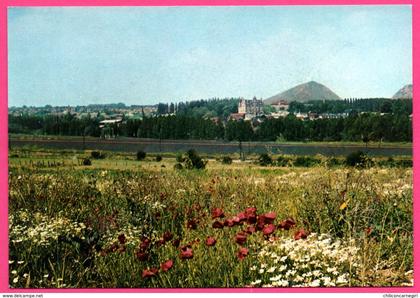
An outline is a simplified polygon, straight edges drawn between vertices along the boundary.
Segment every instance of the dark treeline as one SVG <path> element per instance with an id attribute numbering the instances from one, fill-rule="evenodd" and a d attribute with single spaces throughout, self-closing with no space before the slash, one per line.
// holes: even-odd
<path id="1" fill-rule="evenodd" d="M 55 115 L 27 115 L 17 116 L 9 115 L 8 126 L 9 133 L 39 134 L 46 135 L 84 136 L 82 135 L 99 137 L 101 134 L 101 130 L 99 127 L 99 118 L 94 118 L 88 117 L 78 118 L 70 114 L 57 116 Z"/>
<path id="2" fill-rule="evenodd" d="M 261 123 L 253 127 L 251 121 L 229 121 L 225 123 L 204 118 L 181 115 L 147 117 L 143 119 L 129 119 L 120 124 L 106 127 L 107 135 L 147 138 L 176 139 L 188 139 L 256 141 L 368 141 L 412 142 L 412 124 L 409 115 L 404 113 L 398 114 L 361 113 L 353 112 L 348 117 L 331 119 L 301 120 L 292 115 L 279 119 L 270 118 L 266 119 Z M 104 134 L 104 129 L 99 129 L 99 119 L 87 117 L 80 119 L 72 115 L 58 116 L 30 116 L 9 116 L 9 133 L 41 134 L 46 135 L 91 136 L 98 137 Z"/>
<path id="3" fill-rule="evenodd" d="M 208 118 L 217 117 L 225 119 L 232 113 L 236 113 L 238 108 L 239 98 L 227 98 L 223 99 L 215 98 L 213 99 L 192 101 L 188 102 L 170 103 L 169 104 L 163 103 L 159 103 L 157 107 L 157 114 L 160 115 L 168 114 L 172 114 L 176 113 L 176 115 Z"/>
<path id="4" fill-rule="evenodd" d="M 300 112 L 305 113 L 309 112 L 322 113 L 346 113 L 351 111 L 364 112 L 378 112 L 383 113 L 406 114 L 410 115 L 412 112 L 412 99 L 397 99 L 399 100 L 384 98 L 371 98 L 367 99 L 355 99 L 333 100 L 315 100 L 304 103 L 294 101 L 289 104 L 289 112 L 295 113 Z"/>
<path id="5" fill-rule="evenodd" d="M 224 127 L 222 122 L 215 122 L 209 119 L 205 119 L 200 117 L 193 117 L 182 115 L 172 115 L 168 116 L 147 117 L 141 120 L 128 120 L 120 126 L 119 131 L 121 135 L 133 137 L 148 138 L 175 139 L 205 139 L 209 140 L 216 139 L 224 139 Z"/>
<path id="6" fill-rule="evenodd" d="M 342 118 L 328 119 L 306 120 L 302 121 L 291 115 L 284 118 L 274 119 L 270 119 L 264 122 L 255 130 L 254 137 L 255 140 L 266 141 L 283 140 L 292 141 L 386 141 L 392 142 L 399 141 L 403 142 L 412 140 L 412 124 L 409 116 L 402 114 L 387 114 L 383 115 L 371 113 L 367 113 L 359 114 L 354 112 L 348 117 Z"/>

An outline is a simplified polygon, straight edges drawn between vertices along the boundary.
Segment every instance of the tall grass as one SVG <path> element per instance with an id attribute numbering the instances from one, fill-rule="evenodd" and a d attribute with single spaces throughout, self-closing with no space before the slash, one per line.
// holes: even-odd
<path id="1" fill-rule="evenodd" d="M 300 229 L 311 235 L 324 235 L 333 242 L 339 241 L 344 245 L 351 242 L 357 249 L 358 268 L 351 275 L 347 265 L 342 267 L 340 274 L 350 273 L 345 282 L 328 286 L 383 286 L 408 285 L 412 278 L 412 169 L 388 168 L 357 169 L 341 167 L 328 168 L 321 166 L 309 168 L 261 168 L 255 165 L 222 165 L 216 162 L 208 164 L 206 170 L 175 170 L 171 167 L 157 167 L 155 162 L 145 161 L 137 167 L 125 169 L 107 165 L 113 161 L 95 161 L 92 167 L 75 166 L 63 167 L 24 167 L 12 161 L 9 171 L 10 247 L 10 286 L 15 287 L 229 287 L 263 286 L 257 282 L 260 273 L 249 268 L 262 266 L 261 251 L 273 249 L 278 253 L 277 249 L 282 241 L 298 241 L 305 244 L 305 239 L 293 240 Z M 249 207 L 255 207 L 259 215 L 275 211 L 275 233 L 264 236 L 261 230 L 248 235 L 245 243 L 240 245 L 235 242 L 235 235 L 249 226 L 245 222 L 220 229 L 213 228 L 213 221 L 231 219 Z M 183 245 L 190 245 L 194 256 L 190 259 L 180 259 Z M 296 224 L 288 230 L 278 227 L 279 222 L 291 217 Z M 222 219 L 213 219 L 211 215 L 214 208 L 221 208 L 226 216 Z M 159 268 L 167 260 L 173 260 L 173 266 L 167 272 Z M 237 253 L 241 247 L 248 248 L 248 254 L 240 260 Z M 206 246 L 206 237 L 216 238 L 216 246 Z M 160 270 L 152 276 L 144 278 L 144 272 L 155 268 Z M 318 286 L 316 279 L 294 285 Z M 165 231 L 174 235 L 170 241 L 161 241 Z M 145 238 L 150 240 L 150 245 L 144 250 L 139 249 Z M 138 257 L 139 251 L 148 254 L 144 261 Z M 175 239 L 180 239 L 180 246 L 172 245 Z M 277 281 L 276 286 L 283 285 Z"/>

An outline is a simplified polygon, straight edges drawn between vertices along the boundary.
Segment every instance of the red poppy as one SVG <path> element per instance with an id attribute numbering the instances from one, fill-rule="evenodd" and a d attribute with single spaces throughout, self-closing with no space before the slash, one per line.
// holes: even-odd
<path id="1" fill-rule="evenodd" d="M 264 227 L 262 231 L 264 235 L 268 235 L 272 234 L 275 230 L 275 226 L 272 224 L 268 224 L 268 225 Z"/>
<path id="2" fill-rule="evenodd" d="M 262 230 L 264 228 L 265 224 L 265 219 L 264 215 L 260 215 L 257 220 L 256 227 L 257 230 Z"/>
<path id="3" fill-rule="evenodd" d="M 256 230 L 254 226 L 248 226 L 245 231 L 247 234 L 251 234 L 255 232 L 256 232 Z"/>
<path id="4" fill-rule="evenodd" d="M 207 237 L 206 241 L 206 245 L 209 246 L 214 246 L 216 243 L 216 239 L 212 237 Z"/>
<path id="5" fill-rule="evenodd" d="M 218 218 L 222 218 L 224 217 L 224 213 L 222 209 L 220 208 L 214 208 L 211 213 L 212 213 L 212 219 Z"/>
<path id="6" fill-rule="evenodd" d="M 237 216 L 241 222 L 245 221 L 247 219 L 247 215 L 246 217 L 245 212 L 241 212 L 237 214 Z"/>
<path id="7" fill-rule="evenodd" d="M 256 213 L 257 209 L 253 207 L 250 207 L 245 209 L 245 215 L 247 219 L 248 223 L 255 223 L 256 221 L 257 216 Z"/>
<path id="8" fill-rule="evenodd" d="M 193 253 L 192 249 L 187 247 L 185 250 L 181 250 L 180 258 L 183 259 L 192 259 L 193 257 Z"/>
<path id="9" fill-rule="evenodd" d="M 219 221 L 215 221 L 212 225 L 213 228 L 218 228 L 220 229 L 224 227 L 224 224 L 223 223 Z"/>
<path id="10" fill-rule="evenodd" d="M 232 219 L 232 220 L 234 224 L 235 225 L 239 225 L 241 222 L 240 218 L 238 216 L 234 216 Z"/>
<path id="11" fill-rule="evenodd" d="M 273 223 L 273 221 L 274 221 L 276 217 L 276 213 L 274 212 L 269 212 L 267 213 L 263 214 L 264 218 L 266 224 Z"/>
<path id="12" fill-rule="evenodd" d="M 240 232 L 236 234 L 235 238 L 235 242 L 241 245 L 246 242 L 247 236 L 247 234 L 243 232 Z"/>
<path id="13" fill-rule="evenodd" d="M 140 261 L 145 261 L 147 260 L 149 255 L 148 254 L 148 253 L 140 251 L 137 251 L 136 254 L 137 259 Z"/>
<path id="14" fill-rule="evenodd" d="M 233 227 L 235 224 L 233 220 L 231 219 L 226 219 L 224 222 L 224 226 Z"/>
<path id="15" fill-rule="evenodd" d="M 156 241 L 156 246 L 159 247 L 165 244 L 165 240 L 164 239 L 160 239 Z"/>
<path id="16" fill-rule="evenodd" d="M 243 260 L 248 254 L 248 252 L 249 252 L 247 248 L 241 247 L 240 246 L 239 252 L 238 250 L 237 256 L 239 260 Z"/>
<path id="17" fill-rule="evenodd" d="M 369 227 L 365 229 L 365 232 L 368 237 L 371 233 L 372 233 L 373 229 L 372 227 Z"/>
<path id="18" fill-rule="evenodd" d="M 125 244 L 126 242 L 126 238 L 124 234 L 120 234 L 118 237 L 118 240 L 120 244 Z"/>
<path id="19" fill-rule="evenodd" d="M 145 250 L 149 247 L 151 241 L 147 238 L 143 238 L 143 239 L 139 246 L 140 249 Z"/>
<path id="20" fill-rule="evenodd" d="M 189 248 L 193 248 L 192 247 L 191 243 L 187 243 L 187 244 L 181 246 L 180 248 L 183 252 L 184 251 Z"/>
<path id="21" fill-rule="evenodd" d="M 170 231 L 166 231 L 163 235 L 163 239 L 166 241 L 168 241 L 172 240 L 173 236 L 173 235 Z"/>
<path id="22" fill-rule="evenodd" d="M 156 275 L 158 271 L 158 269 L 156 268 L 151 268 L 150 270 L 146 269 L 143 270 L 142 275 L 143 278 L 147 278 L 151 277 L 156 276 Z"/>
<path id="23" fill-rule="evenodd" d="M 172 245 L 175 247 L 178 247 L 180 245 L 180 241 L 182 241 L 178 238 L 179 239 L 176 239 L 172 241 Z"/>
<path id="24" fill-rule="evenodd" d="M 197 227 L 197 221 L 194 219 L 190 219 L 192 220 L 188 220 L 187 224 L 187 228 L 190 229 L 195 230 Z"/>
<path id="25" fill-rule="evenodd" d="M 163 271 L 165 272 L 172 268 L 173 264 L 173 261 L 171 260 L 167 260 L 167 261 L 161 264 L 160 266 L 162 270 Z"/>
<path id="26" fill-rule="evenodd" d="M 110 246 L 109 251 L 114 252 L 119 248 L 119 244 L 115 242 L 116 243 L 114 243 Z"/>
<path id="27" fill-rule="evenodd" d="M 284 220 L 280 223 L 278 227 L 285 230 L 289 230 L 291 227 L 295 226 L 296 222 L 293 219 L 289 218 L 285 220 Z"/>
<path id="28" fill-rule="evenodd" d="M 294 238 L 296 240 L 302 239 L 306 239 L 309 233 L 304 230 L 305 229 L 301 229 L 299 230 L 295 233 Z"/>

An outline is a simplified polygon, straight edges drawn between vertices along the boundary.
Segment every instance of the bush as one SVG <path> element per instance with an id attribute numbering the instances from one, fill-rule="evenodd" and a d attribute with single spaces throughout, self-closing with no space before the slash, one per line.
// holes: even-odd
<path id="1" fill-rule="evenodd" d="M 156 157 L 156 161 L 158 162 L 162 161 L 162 156 L 158 155 Z"/>
<path id="2" fill-rule="evenodd" d="M 356 151 L 349 154 L 346 158 L 345 163 L 347 166 L 356 167 L 365 167 L 369 165 L 371 161 L 366 155 L 364 152 L 360 151 Z"/>
<path id="3" fill-rule="evenodd" d="M 94 159 L 101 159 L 105 158 L 105 155 L 99 151 L 92 151 L 91 153 L 91 157 Z"/>
<path id="4" fill-rule="evenodd" d="M 259 156 L 258 161 L 261 166 L 265 166 L 273 164 L 272 163 L 272 158 L 266 153 L 264 153 Z"/>
<path id="5" fill-rule="evenodd" d="M 389 159 L 382 159 L 378 160 L 376 164 L 378 165 L 376 166 L 384 167 L 388 167 L 393 168 L 391 167 L 396 167 L 397 163 L 392 157 L 387 158 Z"/>
<path id="6" fill-rule="evenodd" d="M 283 167 L 289 166 L 290 162 L 290 158 L 285 157 L 283 156 L 279 156 L 277 159 L 277 165 Z"/>
<path id="7" fill-rule="evenodd" d="M 413 163 L 412 159 L 400 159 L 402 160 L 398 160 L 395 164 L 397 164 L 395 165 L 399 167 L 408 168 L 413 167 Z"/>
<path id="8" fill-rule="evenodd" d="M 183 165 L 180 163 L 178 163 L 174 165 L 174 169 L 177 170 L 182 170 L 183 169 Z"/>
<path id="9" fill-rule="evenodd" d="M 146 152 L 145 152 L 141 150 L 139 151 L 138 151 L 136 155 L 138 161 L 139 160 L 144 160 L 146 156 Z"/>
<path id="10" fill-rule="evenodd" d="M 341 165 L 343 163 L 340 160 L 334 157 L 330 157 L 332 158 L 328 158 L 327 162 L 326 160 L 326 164 L 328 167 L 332 167 Z"/>
<path id="11" fill-rule="evenodd" d="M 185 160 L 185 167 L 188 169 L 204 169 L 206 165 L 206 162 L 202 160 L 202 159 L 194 149 L 189 149 L 186 154 L 187 156 Z"/>
<path id="12" fill-rule="evenodd" d="M 223 156 L 222 161 L 221 160 L 222 164 L 232 164 L 232 158 L 229 156 Z"/>
<path id="13" fill-rule="evenodd" d="M 178 163 L 182 163 L 186 160 L 185 159 L 182 153 L 178 153 L 176 156 L 176 160 Z"/>
<path id="14" fill-rule="evenodd" d="M 84 158 L 83 161 L 83 165 L 86 166 L 90 166 L 92 164 L 90 159 L 88 158 Z"/>
<path id="15" fill-rule="evenodd" d="M 306 156 L 301 156 L 297 157 L 293 164 L 298 167 L 310 167 L 316 165 L 320 163 L 320 160 L 314 157 Z"/>

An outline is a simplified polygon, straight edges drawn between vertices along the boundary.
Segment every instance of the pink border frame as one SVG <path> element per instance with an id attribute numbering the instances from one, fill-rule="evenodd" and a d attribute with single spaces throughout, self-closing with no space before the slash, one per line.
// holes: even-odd
<path id="1" fill-rule="evenodd" d="M 414 287 L 348 288 L 333 288 L 329 289 L 323 288 L 295 288 L 273 289 L 238 288 L 168 289 L 52 289 L 29 290 L 15 289 L 9 289 L 8 284 L 8 184 L 8 136 L 7 77 L 8 73 L 7 66 L 7 8 L 11 6 L 220 6 L 235 5 L 240 6 L 267 5 L 398 5 L 412 5 L 413 61 L 413 72 L 414 98 L 419 97 L 420 93 L 416 87 L 420 83 L 418 75 L 420 64 L 420 4 L 416 4 L 414 0 L 289 0 L 5 0 L 0 3 L 0 196 L 0 293 L 103 293 L 107 292 L 114 293 L 174 293 L 178 292 L 195 293 L 199 292 L 216 293 L 248 293 L 252 292 L 265 293 L 345 293 L 349 292 L 360 293 L 420 293 L 419 274 L 419 258 L 418 254 L 414 256 Z M 420 158 L 416 150 L 420 135 L 420 104 L 413 100 L 413 153 L 414 169 L 420 166 Z M 416 215 L 420 210 L 418 199 L 419 194 L 420 174 L 414 170 L 414 201 L 413 211 Z M 419 234 L 420 223 L 414 215 L 414 252 L 420 251 Z"/>

